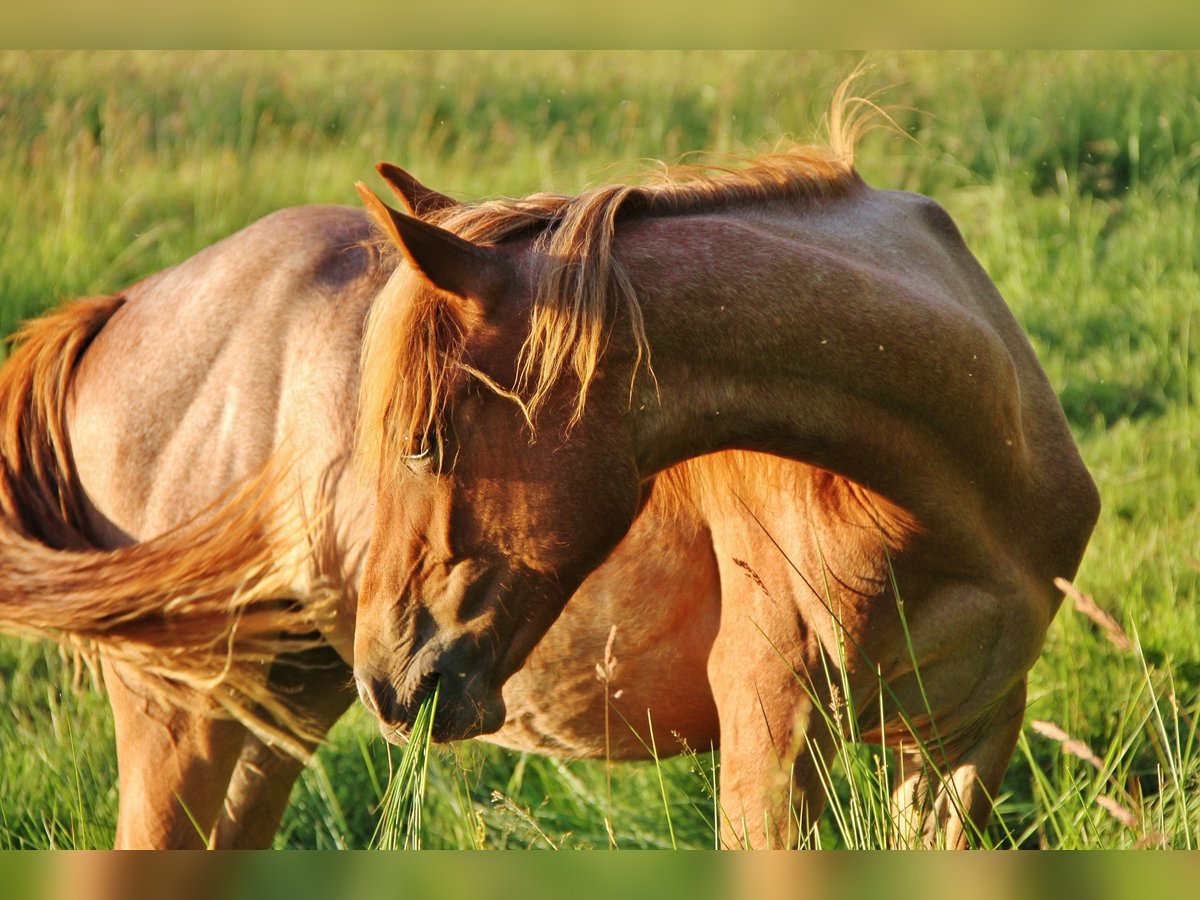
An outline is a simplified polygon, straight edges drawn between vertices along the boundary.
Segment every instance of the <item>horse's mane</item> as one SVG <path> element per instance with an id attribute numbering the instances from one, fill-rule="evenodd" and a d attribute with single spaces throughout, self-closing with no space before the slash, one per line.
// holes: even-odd
<path id="1" fill-rule="evenodd" d="M 519 355 L 516 384 L 499 385 L 463 363 L 461 335 L 442 295 L 424 286 L 408 266 L 399 266 L 373 305 L 364 341 L 357 449 L 367 468 L 383 468 L 397 457 L 421 453 L 427 435 L 437 430 L 446 405 L 450 379 L 466 371 L 520 406 L 532 431 L 545 398 L 567 371 L 579 384 L 569 428 L 583 415 L 589 387 L 615 316 L 624 311 L 633 334 L 637 356 L 634 373 L 643 365 L 652 373 L 639 303 L 627 273 L 613 252 L 617 223 L 634 218 L 700 213 L 777 200 L 816 202 L 852 193 L 864 186 L 853 166 L 853 150 L 860 135 L 870 128 L 870 101 L 844 98 L 844 84 L 829 118 L 830 141 L 824 145 L 789 144 L 750 160 L 711 160 L 673 167 L 657 163 L 641 185 L 615 184 L 593 188 L 576 196 L 539 193 L 520 199 L 491 200 L 471 205 L 450 205 L 423 215 L 424 219 L 473 242 L 487 244 L 532 237 L 541 265 L 536 275 L 529 333 Z"/>

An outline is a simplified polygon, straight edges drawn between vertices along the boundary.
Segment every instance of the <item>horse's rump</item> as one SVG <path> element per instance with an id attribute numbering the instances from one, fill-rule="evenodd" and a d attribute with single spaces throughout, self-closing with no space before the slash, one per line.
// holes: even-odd
<path id="1" fill-rule="evenodd" d="M 148 541 L 113 550 L 99 549 L 90 533 L 84 511 L 86 499 L 75 470 L 67 426 L 74 373 L 91 342 L 125 300 L 120 295 L 75 302 L 28 324 L 14 338 L 21 343 L 0 373 L 0 631 L 22 636 L 49 637 L 84 653 L 102 649 L 107 658 L 166 679 L 166 685 L 209 692 L 225 710 L 268 739 L 302 755 L 306 728 L 284 701 L 266 689 L 269 661 L 283 652 L 303 650 L 321 642 L 316 632 L 324 617 L 333 615 L 334 593 L 318 589 L 302 603 L 286 600 L 296 579 L 280 559 L 302 559 L 304 554 L 287 553 L 287 544 L 315 538 L 312 526 L 283 527 L 270 499 L 286 468 L 276 464 L 230 492 L 190 521 Z"/>

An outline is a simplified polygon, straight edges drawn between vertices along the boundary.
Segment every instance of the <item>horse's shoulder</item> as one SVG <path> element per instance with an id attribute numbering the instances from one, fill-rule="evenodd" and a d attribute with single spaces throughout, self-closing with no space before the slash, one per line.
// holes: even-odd
<path id="1" fill-rule="evenodd" d="M 962 236 L 955 221 L 946 209 L 936 200 L 926 195 L 908 191 L 871 189 L 869 194 L 876 202 L 889 208 L 898 214 L 908 217 L 914 225 L 923 227 L 931 233 L 962 243 Z"/>

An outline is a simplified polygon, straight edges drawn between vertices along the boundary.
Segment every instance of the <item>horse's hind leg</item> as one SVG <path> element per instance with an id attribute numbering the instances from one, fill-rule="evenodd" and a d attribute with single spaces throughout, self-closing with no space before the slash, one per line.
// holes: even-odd
<path id="1" fill-rule="evenodd" d="M 910 750 L 897 754 L 902 776 L 893 793 L 893 813 L 896 825 L 896 843 L 902 847 L 925 846 L 964 849 L 978 845 L 1014 751 L 1024 718 L 1026 687 L 1023 679 L 970 729 L 929 747 L 922 753 Z"/>
<path id="2" fill-rule="evenodd" d="M 190 694 L 193 701 L 185 707 L 183 702 L 157 690 L 150 676 L 105 661 L 104 675 L 115 722 L 119 776 L 119 814 L 116 838 L 117 849 L 202 848 L 220 810 L 229 780 L 246 734 L 246 728 L 236 721 L 211 715 L 211 702 L 198 694 Z"/>
<path id="3" fill-rule="evenodd" d="M 230 781 L 224 804 L 212 836 L 212 846 L 221 849 L 245 849 L 269 847 L 288 804 L 292 788 L 305 764 L 296 757 L 266 743 L 254 734 L 248 734 Z M 298 657 L 277 661 L 272 669 L 270 685 L 277 694 L 292 700 L 314 733 L 324 734 L 346 710 L 355 696 L 351 670 L 331 648 L 320 648 Z"/>

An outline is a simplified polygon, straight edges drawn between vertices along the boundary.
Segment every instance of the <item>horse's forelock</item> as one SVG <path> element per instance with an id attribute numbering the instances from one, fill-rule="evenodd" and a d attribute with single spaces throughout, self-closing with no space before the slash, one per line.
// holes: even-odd
<path id="1" fill-rule="evenodd" d="M 367 468 L 383 473 L 392 467 L 396 457 L 420 454 L 425 436 L 437 428 L 445 405 L 448 376 L 461 350 L 461 338 L 438 293 L 425 285 L 409 266 L 398 266 L 384 286 L 372 306 L 366 325 L 361 362 L 359 405 L 355 439 L 357 459 Z"/>

